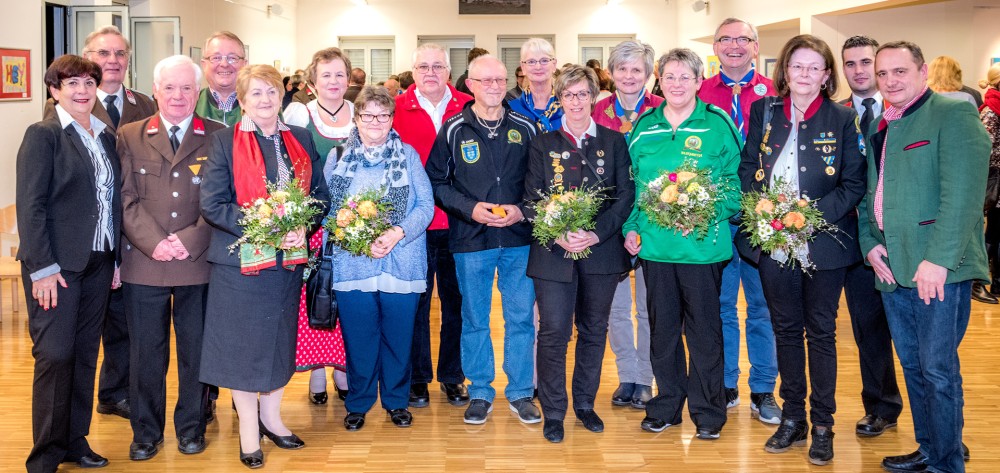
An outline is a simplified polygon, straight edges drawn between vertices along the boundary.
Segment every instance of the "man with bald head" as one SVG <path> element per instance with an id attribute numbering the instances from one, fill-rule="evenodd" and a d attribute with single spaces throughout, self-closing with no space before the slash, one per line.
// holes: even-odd
<path id="1" fill-rule="evenodd" d="M 431 150 L 426 167 L 434 191 L 436 204 L 448 214 L 449 248 L 454 257 L 462 304 L 461 359 L 463 371 L 471 384 L 468 390 L 471 401 L 464 415 L 464 423 L 484 424 L 492 410 L 496 391 L 491 385 L 494 378 L 494 353 L 490 335 L 490 315 L 493 282 L 496 277 L 501 296 L 505 329 L 503 367 L 508 379 L 505 395 L 511 409 L 523 423 L 541 423 L 541 414 L 533 402 L 534 307 L 534 287 L 526 273 L 532 228 L 524 218 L 521 208 L 530 142 L 535 134 L 535 125 L 525 117 L 509 110 L 505 101 L 507 72 L 502 62 L 489 54 L 476 59 L 470 64 L 467 83 L 475 99 L 465 104 L 461 112 L 445 120 Z"/>
<path id="2" fill-rule="evenodd" d="M 237 35 L 228 31 L 219 31 L 209 36 L 202 51 L 201 65 L 208 87 L 200 91 L 195 111 L 200 116 L 223 124 L 228 127 L 232 126 L 240 120 L 242 115 L 239 103 L 236 98 L 236 81 L 239 70 L 246 65 L 245 45 Z"/>

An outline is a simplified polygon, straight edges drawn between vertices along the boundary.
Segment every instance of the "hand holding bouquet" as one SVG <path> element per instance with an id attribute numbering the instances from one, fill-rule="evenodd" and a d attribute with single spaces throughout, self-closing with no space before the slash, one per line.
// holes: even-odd
<path id="1" fill-rule="evenodd" d="M 286 236 L 290 233 L 300 232 L 310 225 L 311 221 L 320 211 L 315 204 L 320 202 L 302 190 L 298 179 L 294 179 L 283 186 L 271 183 L 267 184 L 268 196 L 259 198 L 240 207 L 242 215 L 238 223 L 243 229 L 243 235 L 228 248 L 232 252 L 239 248 L 241 260 L 241 268 L 244 274 L 256 274 L 259 270 L 274 264 L 277 250 L 282 249 L 284 253 L 283 266 L 290 269 L 293 265 L 304 263 L 308 260 L 308 253 L 303 240 L 303 245 L 286 249 Z"/>
<path id="2" fill-rule="evenodd" d="M 833 233 L 838 230 L 836 226 L 826 222 L 816 206 L 817 200 L 810 199 L 806 196 L 798 197 L 798 192 L 782 179 L 778 179 L 775 184 L 758 193 L 748 193 L 744 195 L 741 205 L 743 215 L 742 228 L 750 237 L 751 244 L 770 254 L 772 258 L 784 265 L 794 261 L 798 262 L 803 272 L 807 272 L 815 266 L 808 258 L 808 242 L 812 241 L 819 232 Z"/>
<path id="3" fill-rule="evenodd" d="M 334 217 L 327 220 L 326 227 L 331 239 L 335 244 L 354 256 L 365 255 L 373 258 L 371 244 L 392 226 L 389 220 L 389 214 L 392 206 L 387 202 L 383 200 L 383 192 L 379 189 L 370 189 L 356 194 L 347 196 L 336 211 Z"/>
<path id="4" fill-rule="evenodd" d="M 536 215 L 533 221 L 533 227 L 532 234 L 543 246 L 547 247 L 556 240 L 566 241 L 569 234 L 581 231 L 592 231 L 596 226 L 595 218 L 603 202 L 606 198 L 602 189 L 590 188 L 564 191 L 560 188 L 552 188 L 548 194 L 541 193 L 542 199 L 533 204 Z M 566 252 L 564 256 L 576 260 L 588 257 L 591 252 L 589 246 L 577 252 Z M 575 242 L 580 237 L 574 237 Z"/>
<path id="5" fill-rule="evenodd" d="M 687 160 L 674 171 L 666 171 L 648 183 L 640 195 L 638 205 L 652 223 L 665 228 L 671 228 L 685 236 L 694 231 L 698 239 L 704 239 L 717 220 L 716 202 L 729 183 L 714 183 L 710 177 L 710 169 L 698 169 L 695 161 Z"/>

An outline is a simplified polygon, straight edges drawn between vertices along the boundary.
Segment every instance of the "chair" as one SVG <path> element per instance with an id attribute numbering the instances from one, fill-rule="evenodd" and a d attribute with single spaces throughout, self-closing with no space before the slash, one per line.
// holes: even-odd
<path id="1" fill-rule="evenodd" d="M 19 284 L 21 277 L 21 265 L 15 261 L 14 256 L 0 256 L 0 283 L 7 279 L 11 280 L 11 294 L 12 310 L 14 314 L 18 313 L 20 304 L 18 294 L 19 288 Z M 2 298 L 3 290 L 2 285 L 0 285 L 0 322 L 2 319 L 3 297 Z"/>
<path id="2" fill-rule="evenodd" d="M 17 234 L 16 213 L 16 205 L 10 205 L 0 209 L 0 283 L 7 279 L 11 280 L 11 297 L 13 314 L 19 312 L 19 284 L 21 277 L 21 270 L 20 265 L 15 259 L 19 243 L 19 238 Z M 3 298 L 2 284 L 0 284 L 0 316 L 2 316 Z"/>

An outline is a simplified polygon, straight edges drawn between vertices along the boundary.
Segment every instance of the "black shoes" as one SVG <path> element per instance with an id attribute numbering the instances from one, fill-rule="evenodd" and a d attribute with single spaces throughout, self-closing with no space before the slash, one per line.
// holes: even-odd
<path id="1" fill-rule="evenodd" d="M 782 453 L 788 450 L 793 446 L 798 446 L 806 444 L 808 425 L 806 421 L 802 421 L 783 420 L 777 430 L 766 442 L 764 448 L 768 453 Z"/>
<path id="2" fill-rule="evenodd" d="M 856 423 L 856 435 L 863 437 L 873 437 L 881 435 L 886 429 L 896 427 L 897 423 L 893 419 L 893 421 L 874 415 L 866 415 Z"/>
<path id="3" fill-rule="evenodd" d="M 405 428 L 411 426 L 413 417 L 411 413 L 405 407 L 400 409 L 394 409 L 388 411 L 391 420 L 394 425 L 398 427 Z"/>
<path id="4" fill-rule="evenodd" d="M 215 420 L 216 400 L 210 398 L 206 404 L 204 415 L 205 419 L 205 423 L 208 424 Z"/>
<path id="5" fill-rule="evenodd" d="M 312 404 L 318 405 L 322 405 L 327 403 L 328 399 L 328 395 L 326 391 L 318 393 L 309 392 L 309 399 Z"/>
<path id="6" fill-rule="evenodd" d="M 466 387 L 463 383 L 441 383 L 441 390 L 446 396 L 449 403 L 454 406 L 462 406 L 468 404 L 470 399 Z"/>
<path id="7" fill-rule="evenodd" d="M 128 399 L 122 399 L 116 403 L 110 404 L 99 403 L 96 409 L 99 414 L 116 415 L 126 419 L 130 419 L 130 407 Z"/>
<path id="8" fill-rule="evenodd" d="M 240 451 L 240 461 L 247 467 L 251 469 L 255 469 L 263 467 L 264 462 L 263 450 L 259 449 L 254 452 L 247 454 Z"/>
<path id="9" fill-rule="evenodd" d="M 189 455 L 203 452 L 206 447 L 206 440 L 204 435 L 199 435 L 193 438 L 183 437 L 178 437 L 178 450 L 183 454 Z"/>
<path id="10" fill-rule="evenodd" d="M 142 461 L 151 459 L 158 453 L 159 447 L 163 442 L 162 436 L 156 443 L 146 443 L 132 442 L 129 449 L 129 458 L 133 461 Z"/>
<path id="11" fill-rule="evenodd" d="M 553 443 L 558 443 L 562 441 L 564 437 L 564 428 L 562 420 L 546 419 L 545 418 L 543 426 L 543 435 L 545 439 Z"/>
<path id="12" fill-rule="evenodd" d="M 90 453 L 85 454 L 78 458 L 65 460 L 68 462 L 75 462 L 81 468 L 101 468 L 107 466 L 109 463 L 108 459 L 92 451 L 88 452 Z"/>
<path id="13" fill-rule="evenodd" d="M 881 463 L 883 469 L 892 473 L 900 473 L 923 472 L 927 470 L 926 460 L 926 456 L 918 450 L 912 453 L 906 455 L 892 456 L 885 457 Z M 968 448 L 963 442 L 963 460 L 966 462 L 970 461 L 970 453 Z"/>
<path id="14" fill-rule="evenodd" d="M 268 430 L 261 421 L 258 422 L 260 434 L 270 439 L 277 447 L 284 449 L 299 449 L 304 447 L 305 443 L 298 436 L 293 433 L 287 436 L 279 436 Z"/>
<path id="15" fill-rule="evenodd" d="M 351 431 L 355 431 L 359 430 L 364 426 L 365 420 L 365 413 L 348 413 L 344 420 L 344 425 L 346 430 Z"/>
<path id="16" fill-rule="evenodd" d="M 648 416 L 646 416 L 641 422 L 640 427 L 644 430 L 656 433 L 661 432 L 672 425 L 677 425 L 675 424 L 671 424 L 664 420 Z M 679 424 L 679 421 L 676 423 Z"/>
<path id="17" fill-rule="evenodd" d="M 429 406 L 429 395 L 428 388 L 426 383 L 417 383 L 411 384 L 408 403 L 409 407 L 420 408 Z"/>
<path id="18" fill-rule="evenodd" d="M 696 434 L 696 438 L 703 440 L 716 440 L 720 438 L 720 434 L 721 428 L 706 428 L 698 427 Z"/>
<path id="19" fill-rule="evenodd" d="M 349 393 L 349 389 L 342 389 L 334 383 L 334 386 L 337 393 L 338 397 L 341 401 L 345 401 Z"/>
<path id="20" fill-rule="evenodd" d="M 810 446 L 808 454 L 810 463 L 821 466 L 828 464 L 834 457 L 833 443 L 834 433 L 831 428 L 814 425 L 811 430 L 812 442 Z"/>
<path id="21" fill-rule="evenodd" d="M 604 424 L 602 420 L 593 409 L 576 409 L 575 412 L 576 416 L 583 424 L 586 429 L 592 432 L 599 433 L 604 431 Z"/>
<path id="22" fill-rule="evenodd" d="M 644 410 L 648 401 L 652 398 L 652 390 L 651 386 L 639 384 L 636 384 L 631 400 L 631 407 Z"/>
<path id="23" fill-rule="evenodd" d="M 984 284 L 980 282 L 974 282 L 972 286 L 972 292 L 971 290 L 972 299 L 979 302 L 989 304 L 996 304 L 1000 303 L 997 297 L 987 290 Z"/>
<path id="24" fill-rule="evenodd" d="M 620 383 L 618 387 L 613 394 L 611 400 L 612 405 L 617 406 L 629 406 L 632 402 L 632 398 L 636 385 L 633 383 Z"/>

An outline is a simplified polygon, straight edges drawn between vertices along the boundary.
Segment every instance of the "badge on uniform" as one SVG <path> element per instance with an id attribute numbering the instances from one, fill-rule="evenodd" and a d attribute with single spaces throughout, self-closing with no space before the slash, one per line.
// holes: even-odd
<path id="1" fill-rule="evenodd" d="M 124 89 L 127 100 L 133 105 L 136 105 L 137 103 L 135 98 L 133 94 L 129 89 L 126 88 Z"/>
<path id="2" fill-rule="evenodd" d="M 695 151 L 699 151 L 702 145 L 702 141 L 700 137 L 696 136 L 689 136 L 685 141 L 685 148 L 690 149 Z"/>
<path id="3" fill-rule="evenodd" d="M 605 154 L 604 150 L 598 150 L 596 153 L 596 155 L 600 158 L 604 157 L 605 155 Z"/>
<path id="4" fill-rule="evenodd" d="M 192 173 L 192 174 L 197 175 L 199 174 L 200 169 L 202 165 L 200 164 L 194 164 L 188 166 Z"/>
<path id="5" fill-rule="evenodd" d="M 766 85 L 758 83 L 760 84 L 755 85 L 753 89 L 756 95 L 763 97 L 766 94 L 767 90 Z"/>
<path id="6" fill-rule="evenodd" d="M 603 166 L 605 165 L 605 161 L 602 159 L 598 159 L 596 162 L 597 165 L 599 166 Z"/>
<path id="7" fill-rule="evenodd" d="M 570 155 L 570 152 L 568 151 L 564 151 L 562 154 L 562 159 L 569 159 Z"/>
<path id="8" fill-rule="evenodd" d="M 474 141 L 470 143 L 464 143 L 460 145 L 462 153 L 463 160 L 467 163 L 472 164 L 476 163 L 480 157 L 480 152 L 478 143 Z"/>
<path id="9" fill-rule="evenodd" d="M 199 118 L 194 118 L 191 126 L 194 134 L 204 136 L 205 132 L 204 124 Z"/>
<path id="10" fill-rule="evenodd" d="M 514 129 L 509 130 L 507 135 L 509 144 L 522 144 L 522 137 L 520 133 Z"/>
<path id="11" fill-rule="evenodd" d="M 830 176 L 832 176 L 834 175 L 836 171 L 834 167 L 832 166 L 827 166 L 825 169 L 825 173 Z"/>
<path id="12" fill-rule="evenodd" d="M 603 167 L 599 167 L 596 169 L 596 173 L 599 175 L 602 175 L 606 172 L 605 171 Z"/>

